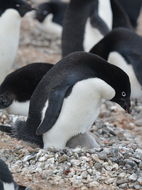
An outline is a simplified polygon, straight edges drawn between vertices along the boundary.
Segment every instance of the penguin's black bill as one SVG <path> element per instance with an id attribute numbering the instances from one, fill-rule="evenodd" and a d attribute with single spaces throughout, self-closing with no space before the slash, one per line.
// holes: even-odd
<path id="1" fill-rule="evenodd" d="M 122 98 L 119 103 L 119 104 L 127 113 L 131 113 L 131 106 L 130 99 L 124 99 Z"/>

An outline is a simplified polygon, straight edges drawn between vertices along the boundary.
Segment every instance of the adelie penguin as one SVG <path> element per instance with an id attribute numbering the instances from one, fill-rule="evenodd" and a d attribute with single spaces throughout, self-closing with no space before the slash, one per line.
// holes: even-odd
<path id="1" fill-rule="evenodd" d="M 30 188 L 19 185 L 15 182 L 11 173 L 8 167 L 4 161 L 0 159 L 0 190 L 31 190 Z"/>
<path id="2" fill-rule="evenodd" d="M 50 0 L 52 1 L 41 3 L 37 8 L 35 18 L 40 22 L 44 29 L 51 32 L 52 33 L 56 34 L 56 35 L 61 37 L 63 21 L 64 17 L 64 14 L 67 7 L 68 3 L 60 1 L 61 0 Z"/>
<path id="3" fill-rule="evenodd" d="M 119 104 L 123 108 L 128 111 L 130 107 L 130 95 L 131 91 L 129 78 L 126 73 L 119 68 L 113 65 L 108 63 L 103 59 L 93 54 L 82 52 L 76 52 L 67 56 L 57 63 L 42 79 L 35 90 L 31 98 L 30 103 L 29 114 L 26 122 L 20 121 L 14 127 L 13 135 L 17 138 L 29 142 L 37 144 L 44 148 L 53 147 L 62 149 L 65 148 L 67 142 L 76 135 L 86 133 L 94 123 L 100 111 L 100 107 L 102 103 L 102 100 L 110 100 Z M 4 131 L 5 126 L 1 124 L 0 130 Z"/>
<path id="4" fill-rule="evenodd" d="M 142 37 L 138 35 L 132 31 L 123 28 L 119 28 L 114 30 L 107 35 L 96 45 L 92 48 L 90 52 L 96 54 L 109 61 L 110 63 L 119 67 L 127 73 L 130 79 L 131 87 L 131 97 L 134 98 L 138 98 L 142 97 L 142 46 Z"/>
<path id="5" fill-rule="evenodd" d="M 0 86 L 0 109 L 7 109 L 8 112 L 12 114 L 15 114 L 27 116 L 28 115 L 29 107 L 29 102 L 32 95 L 35 89 L 39 82 L 46 73 L 47 72 L 53 67 L 53 65 L 48 63 L 34 63 L 27 65 L 9 74 L 4 80 Z"/>
<path id="6" fill-rule="evenodd" d="M 0 3 L 0 46 L 1 44 L 0 53 L 0 84 L 6 75 L 7 75 L 11 68 L 14 61 L 15 60 L 19 42 L 20 30 L 20 26 L 22 17 L 28 12 L 32 10 L 31 6 L 25 1 L 23 0 L 1 0 Z"/>
<path id="7" fill-rule="evenodd" d="M 112 28 L 112 12 L 111 7 L 110 0 L 71 0 L 68 7 L 67 8 L 65 15 L 63 26 L 62 43 L 62 52 L 63 56 L 65 56 L 72 52 L 86 50 L 84 51 L 89 51 L 91 47 L 92 47 L 109 32 Z"/>
<path id="8" fill-rule="evenodd" d="M 118 1 L 119 0 L 71 0 L 69 6 L 68 6 L 66 11 L 63 25 L 62 42 L 62 55 L 65 56 L 69 54 L 70 53 L 77 51 L 81 51 L 83 50 L 88 52 L 92 47 L 96 44 L 115 27 L 125 27 L 131 29 L 132 29 L 132 26 L 128 16 L 123 8 Z"/>

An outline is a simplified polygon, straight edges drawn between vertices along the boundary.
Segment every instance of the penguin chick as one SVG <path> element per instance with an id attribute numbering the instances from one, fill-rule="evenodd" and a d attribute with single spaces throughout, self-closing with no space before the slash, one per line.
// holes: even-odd
<path id="1" fill-rule="evenodd" d="M 35 143 L 45 148 L 51 147 L 60 148 L 65 148 L 67 141 L 76 135 L 86 133 L 94 123 L 100 111 L 102 100 L 110 100 L 116 102 L 123 108 L 128 111 L 130 107 L 130 85 L 129 78 L 126 73 L 119 68 L 113 65 L 108 63 L 100 57 L 93 54 L 82 52 L 76 52 L 67 56 L 60 61 L 48 72 L 47 72 L 38 85 L 33 94 L 30 101 L 30 105 L 28 117 L 26 122 L 22 121 L 18 122 L 14 128 L 13 132 L 15 137 L 32 143 Z M 3 130 L 4 125 L 0 125 L 0 130 Z"/>
<path id="2" fill-rule="evenodd" d="M 62 37 L 62 55 L 65 56 L 69 54 L 70 53 L 77 51 L 89 51 L 91 47 L 92 47 L 108 33 L 112 28 L 112 12 L 110 2 L 110 0 L 71 0 L 65 14 Z"/>
<path id="3" fill-rule="evenodd" d="M 15 60 L 19 42 L 20 30 L 21 19 L 27 12 L 32 10 L 31 6 L 25 1 L 23 0 L 3 0 L 5 1 L 0 1 L 0 42 L 1 46 L 0 53 L 0 84 L 10 70 L 14 61 Z"/>
<path id="4" fill-rule="evenodd" d="M 79 146 L 83 148 L 85 147 L 85 148 L 89 149 L 96 148 L 100 148 L 100 145 L 96 142 L 94 134 L 93 134 L 90 132 L 85 132 L 87 133 L 80 134 L 76 136 L 74 136 L 67 142 L 66 146 L 70 148 L 77 148 L 75 147 Z"/>
<path id="5" fill-rule="evenodd" d="M 0 109 L 7 109 L 9 113 L 27 116 L 28 114 L 29 106 L 29 102 L 34 90 L 46 72 L 47 72 L 51 69 L 53 65 L 48 63 L 34 63 L 27 65 L 11 73 L 5 78 L 0 87 Z"/>
<path id="6" fill-rule="evenodd" d="M 142 56 L 141 52 L 142 46 L 142 37 L 138 35 L 134 32 L 124 28 L 119 28 L 114 30 L 107 35 L 96 45 L 90 50 L 90 52 L 96 54 L 109 61 L 110 63 L 119 67 L 127 73 L 130 79 L 131 87 L 131 97 L 134 98 L 138 98 L 142 97 Z"/>
<path id="7" fill-rule="evenodd" d="M 12 175 L 9 169 L 8 168 L 8 167 L 4 161 L 0 159 L 0 190 L 30 190 L 32 189 L 22 186 L 21 186 L 17 184 L 16 183 L 13 179 Z"/>
<path id="8" fill-rule="evenodd" d="M 57 0 L 53 0 L 48 2 L 42 3 L 37 7 L 37 9 L 35 17 L 42 25 L 46 30 L 56 34 L 61 37 L 63 21 L 64 17 L 64 14 L 67 7 L 68 3 Z"/>

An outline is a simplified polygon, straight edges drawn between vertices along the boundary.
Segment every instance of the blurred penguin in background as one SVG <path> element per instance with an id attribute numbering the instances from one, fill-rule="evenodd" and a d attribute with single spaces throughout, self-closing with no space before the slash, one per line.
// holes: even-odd
<path id="1" fill-rule="evenodd" d="M 68 7 L 66 11 L 63 25 L 62 44 L 62 55 L 65 56 L 70 53 L 76 51 L 89 51 L 91 47 L 95 44 L 107 34 L 112 28 L 112 12 L 111 7 L 110 0 L 71 0 Z"/>
<path id="2" fill-rule="evenodd" d="M 1 83 L 12 67 L 12 63 L 13 64 L 16 57 L 19 42 L 20 32 L 20 26 L 22 18 L 26 13 L 32 10 L 31 6 L 25 1 L 23 0 L 3 0 L 5 1 L 0 1 L 0 48 L 0 83 Z"/>
<path id="3" fill-rule="evenodd" d="M 39 4 L 39 7 L 38 5 L 35 17 L 41 24 L 44 29 L 48 31 L 57 35 L 57 36 L 61 37 L 63 21 L 66 8 L 67 8 L 68 3 L 60 1 L 61 0 L 50 0 L 50 1 Z"/>

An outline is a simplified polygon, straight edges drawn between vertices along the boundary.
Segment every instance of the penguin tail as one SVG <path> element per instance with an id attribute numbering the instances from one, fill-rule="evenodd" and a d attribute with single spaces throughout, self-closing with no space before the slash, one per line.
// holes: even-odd
<path id="1" fill-rule="evenodd" d="M 17 121 L 14 127 L 5 125 L 0 125 L 0 131 L 5 132 L 12 137 L 18 139 L 18 140 L 22 140 L 30 143 L 35 144 L 41 147 L 41 148 L 43 147 L 43 143 L 42 136 L 33 135 L 35 134 L 28 128 L 27 129 L 26 122 L 24 121 Z"/>

